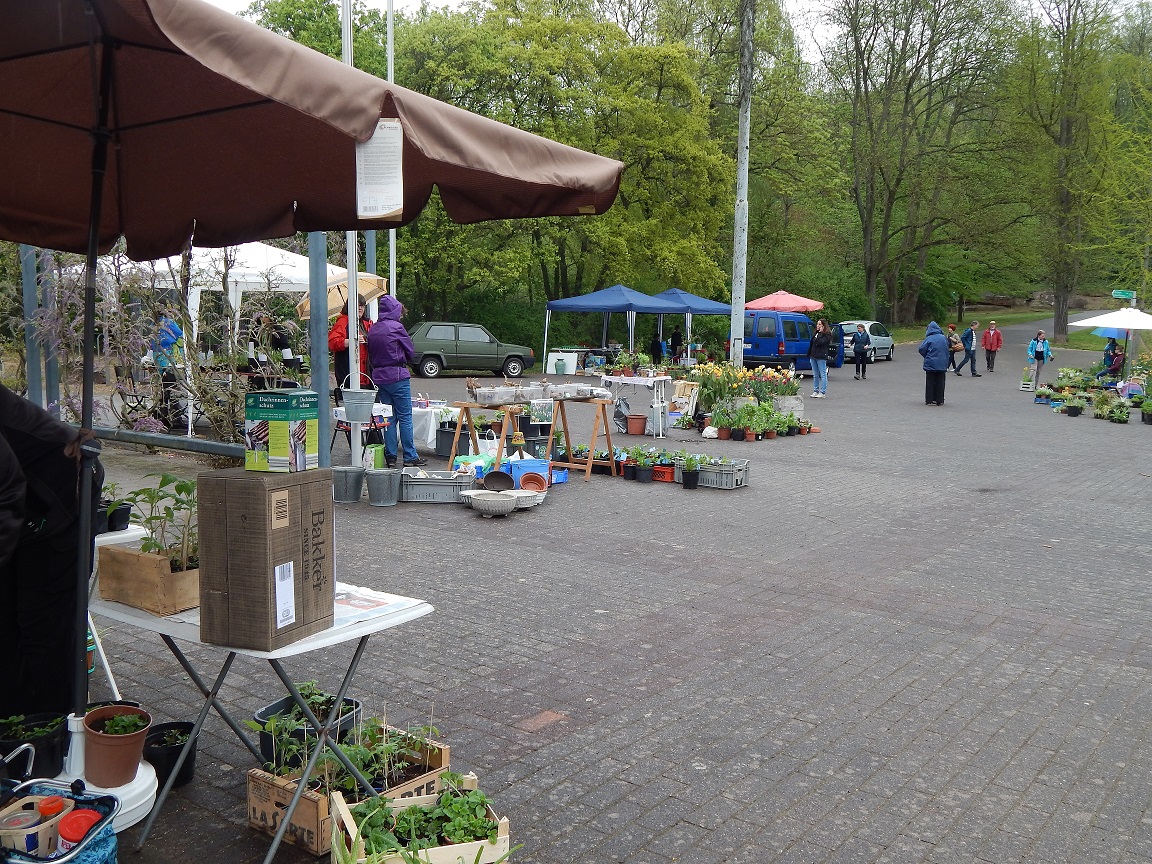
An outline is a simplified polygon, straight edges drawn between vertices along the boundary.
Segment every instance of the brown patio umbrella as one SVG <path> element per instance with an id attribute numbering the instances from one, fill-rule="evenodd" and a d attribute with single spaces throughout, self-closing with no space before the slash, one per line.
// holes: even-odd
<path id="1" fill-rule="evenodd" d="M 0 5 L 0 190 L 0 238 L 87 255 L 82 426 L 91 428 L 96 256 L 124 236 L 129 256 L 142 261 L 179 253 L 194 235 L 198 246 L 222 246 L 305 231 L 393 227 L 414 219 L 436 185 L 450 219 L 463 223 L 502 218 L 603 213 L 615 200 L 622 164 L 534 136 L 376 79 L 197 0 L 4 0 Z M 355 142 L 367 142 L 381 117 L 402 121 L 403 209 L 394 221 L 358 220 L 355 205 Z M 80 498 L 80 536 L 89 530 L 91 476 L 83 471 Z M 85 601 L 91 552 L 85 545 L 78 568 L 78 596 Z M 83 711 L 87 686 L 82 664 L 77 662 L 76 708 Z M 76 633 L 84 633 L 86 602 L 76 604 Z"/>
<path id="2" fill-rule="evenodd" d="M 449 217 L 460 224 L 501 218 L 602 213 L 614 202 L 622 163 L 549 141 L 377 79 L 197 0 L 7 0 L 0 7 L 0 155 L 6 168 L 0 180 L 0 237 L 63 251 L 87 252 L 93 134 L 104 125 L 109 149 L 99 224 L 99 251 L 107 251 L 122 234 L 130 257 L 142 261 L 179 253 L 194 232 L 197 246 L 219 246 L 313 230 L 345 230 L 393 227 L 415 219 L 437 185 Z M 403 125 L 404 208 L 399 221 L 358 220 L 354 214 L 355 142 L 369 140 L 380 117 L 399 118 Z M 100 122 L 94 94 L 107 91 L 107 120 Z"/>

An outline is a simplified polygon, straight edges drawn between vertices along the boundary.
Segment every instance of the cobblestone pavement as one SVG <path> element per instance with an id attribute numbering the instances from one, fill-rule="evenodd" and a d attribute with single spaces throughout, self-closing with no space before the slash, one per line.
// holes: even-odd
<path id="1" fill-rule="evenodd" d="M 1148 513 L 1152 489 L 1148 428 L 1055 415 L 1018 390 L 1026 343 L 1037 325 L 1011 327 L 995 374 L 948 380 L 945 407 L 924 406 L 922 368 L 914 346 L 898 345 L 895 362 L 871 366 L 866 382 L 833 370 L 826 400 L 805 402 L 822 434 L 756 443 L 707 441 L 675 429 L 670 444 L 752 460 L 749 487 L 728 492 L 594 477 L 555 488 L 541 508 L 492 521 L 452 505 L 337 506 L 337 574 L 350 581 L 431 601 L 436 613 L 372 639 L 354 693 L 396 723 L 432 719 L 452 746 L 453 766 L 475 771 L 511 822 L 519 862 L 733 862 L 1136 862 L 1152 858 L 1152 762 L 1148 718 L 1152 711 Z M 252 759 L 218 718 L 209 716 L 193 783 L 173 794 L 137 862 L 248 862 L 262 859 L 267 841 L 245 827 L 244 774 Z M 117 625 L 101 625 L 123 690 L 166 718 L 193 718 L 198 699 L 158 639 Z M 269 668 L 240 659 L 222 695 L 239 716 L 281 695 Z M 289 661 L 291 675 L 335 686 L 351 649 Z M 117 451 L 106 458 L 112 480 L 186 460 Z M 460 399 L 463 380 L 414 381 L 414 389 Z M 1091 364 L 1096 356 L 1057 348 L 1055 366 Z M 203 669 L 220 655 L 200 650 L 191 655 Z M 311 860 L 285 847 L 279 862 Z"/>

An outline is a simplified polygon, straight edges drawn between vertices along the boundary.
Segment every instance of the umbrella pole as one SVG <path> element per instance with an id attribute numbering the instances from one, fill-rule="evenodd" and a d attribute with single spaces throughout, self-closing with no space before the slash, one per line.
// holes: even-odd
<path id="1" fill-rule="evenodd" d="M 108 138 L 107 119 L 111 80 L 112 49 L 105 44 L 101 59 L 100 88 L 96 106 L 97 120 L 93 136 L 92 178 L 85 280 L 81 424 L 81 431 L 92 429 L 94 412 L 94 357 L 96 274 L 104 183 L 107 163 Z M 77 593 L 74 612 L 73 627 L 76 649 L 73 684 L 73 708 L 78 717 L 84 715 L 88 700 L 88 684 L 86 664 L 86 635 L 88 624 L 88 591 L 92 568 L 93 539 L 92 534 L 93 457 L 86 448 L 81 448 L 77 572 Z M 89 49 L 95 51 L 94 41 Z"/>

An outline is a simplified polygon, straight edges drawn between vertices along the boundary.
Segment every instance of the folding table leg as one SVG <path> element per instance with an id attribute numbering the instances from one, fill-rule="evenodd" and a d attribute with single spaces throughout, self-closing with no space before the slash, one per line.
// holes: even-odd
<path id="1" fill-rule="evenodd" d="M 138 839 L 135 851 L 139 852 L 144 846 L 153 824 L 161 809 L 175 781 L 180 770 L 196 741 L 207 715 L 213 704 L 236 656 L 235 652 L 229 652 L 195 722 L 188 741 L 184 745 L 175 765 L 169 775 L 149 814 Z M 169 644 L 170 649 L 178 651 L 173 644 Z M 171 637 L 162 636 L 167 643 Z"/>
<path id="2" fill-rule="evenodd" d="M 218 690 L 210 691 L 197 672 L 182 653 L 170 636 L 161 634 L 161 638 L 200 691 L 202 695 L 209 697 L 210 703 L 217 713 L 247 747 L 256 759 L 258 764 L 262 764 L 264 760 L 259 750 L 253 743 L 216 697 Z M 230 653 L 230 658 L 236 656 Z"/>
<path id="3" fill-rule="evenodd" d="M 298 803 L 303 794 L 321 752 L 326 744 L 366 792 L 374 797 L 379 796 L 369 781 L 349 760 L 335 740 L 329 740 L 329 733 L 341 711 L 345 697 L 367 644 L 369 636 L 365 634 L 359 641 L 336 696 L 335 704 L 323 724 L 317 719 L 277 659 L 269 659 L 268 661 L 310 724 L 318 730 L 317 743 L 311 754 L 304 772 L 297 782 L 296 792 L 281 818 L 280 824 L 263 864 L 271 864 L 287 830 Z"/>

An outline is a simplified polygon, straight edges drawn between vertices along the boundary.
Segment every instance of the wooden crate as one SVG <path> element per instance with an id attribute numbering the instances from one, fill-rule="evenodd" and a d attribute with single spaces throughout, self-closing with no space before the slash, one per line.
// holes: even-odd
<path id="1" fill-rule="evenodd" d="M 296 791 L 298 778 L 278 776 L 259 769 L 251 769 L 248 773 L 247 809 L 249 826 L 273 837 L 282 821 L 282 816 Z M 283 840 L 319 856 L 329 852 L 332 836 L 332 810 L 328 796 L 318 791 L 306 790 L 302 796 Z M 428 739 L 420 748 L 429 769 L 426 773 L 385 790 L 382 794 L 406 802 L 439 793 L 441 775 L 450 768 L 450 745 Z"/>
<path id="2" fill-rule="evenodd" d="M 248 772 L 247 795 L 248 825 L 273 837 L 282 823 L 283 815 L 296 792 L 297 784 L 293 779 L 274 775 L 259 769 L 252 769 Z M 283 839 L 287 843 L 300 847 L 317 856 L 327 853 L 330 848 L 332 833 L 328 796 L 313 790 L 305 790 L 299 802 Z"/>
<path id="3" fill-rule="evenodd" d="M 421 850 L 417 853 L 419 860 L 428 864 L 458 864 L 463 861 L 469 864 L 493 864 L 506 859 L 510 849 L 509 821 L 507 817 L 499 817 L 489 808 L 488 817 L 498 822 L 498 836 L 495 842 L 484 840 Z M 356 826 L 350 810 L 340 793 L 332 794 L 332 812 L 333 844 L 341 844 L 346 857 L 349 852 L 357 862 L 365 862 L 363 843 L 356 834 Z M 438 796 L 428 795 L 390 803 L 389 807 L 394 813 L 412 806 L 430 808 L 436 805 Z M 404 864 L 406 859 L 396 853 L 374 859 L 375 864 Z M 476 789 L 477 780 L 474 774 L 465 775 L 463 789 Z M 332 849 L 332 863 L 337 864 L 341 860 L 334 845 Z"/>
<path id="4" fill-rule="evenodd" d="M 98 581 L 101 598 L 121 603 L 162 616 L 197 607 L 200 602 L 199 569 L 172 573 L 168 557 L 111 545 L 100 548 L 98 568 Z"/>

